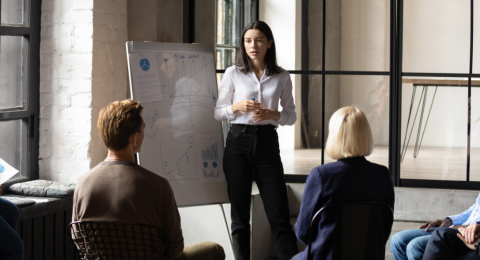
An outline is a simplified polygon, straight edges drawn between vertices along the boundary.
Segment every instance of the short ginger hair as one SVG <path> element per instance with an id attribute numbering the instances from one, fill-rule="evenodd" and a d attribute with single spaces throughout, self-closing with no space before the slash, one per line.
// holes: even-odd
<path id="1" fill-rule="evenodd" d="M 340 109 L 335 112 L 330 119 L 329 124 L 329 133 L 326 144 L 325 151 L 329 157 L 336 160 L 340 159 L 363 156 L 367 156 L 371 154 L 373 150 L 373 141 L 371 129 L 365 114 L 359 109 L 355 107 L 349 106 Z"/>
<path id="2" fill-rule="evenodd" d="M 121 150 L 128 146 L 129 142 L 129 137 L 133 134 L 140 132 L 144 122 L 141 113 L 143 108 L 139 102 L 128 99 L 126 100 L 113 102 L 100 110 L 97 126 L 99 133 L 105 145 L 108 149 Z"/>

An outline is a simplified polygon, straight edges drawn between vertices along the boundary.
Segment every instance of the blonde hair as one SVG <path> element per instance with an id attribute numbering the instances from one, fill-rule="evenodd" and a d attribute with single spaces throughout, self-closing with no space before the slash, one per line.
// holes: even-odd
<path id="1" fill-rule="evenodd" d="M 367 156 L 371 154 L 373 150 L 373 141 L 371 129 L 364 113 L 356 107 L 348 106 L 340 109 L 335 112 L 330 119 L 329 124 L 329 133 L 326 144 L 325 151 L 329 157 L 336 160 L 346 158 L 363 156 Z"/>
<path id="2" fill-rule="evenodd" d="M 129 143 L 129 137 L 133 134 L 141 131 L 143 124 L 143 119 L 141 115 L 143 108 L 139 102 L 128 99 L 126 100 L 113 102 L 101 109 L 97 123 L 98 131 L 105 145 L 108 149 L 121 150 L 125 148 Z"/>

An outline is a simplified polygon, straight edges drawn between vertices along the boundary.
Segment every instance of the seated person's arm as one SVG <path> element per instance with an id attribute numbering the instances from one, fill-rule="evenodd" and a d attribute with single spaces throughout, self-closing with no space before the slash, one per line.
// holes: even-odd
<path id="1" fill-rule="evenodd" d="M 470 216 L 475 208 L 476 205 L 474 203 L 469 209 L 464 212 L 457 215 L 450 216 L 446 217 L 452 220 L 452 225 L 461 225 L 466 221 L 467 221 Z"/>
<path id="2" fill-rule="evenodd" d="M 175 259 L 181 256 L 183 252 L 184 246 L 184 242 L 181 227 L 181 222 L 180 217 L 171 186 L 167 182 L 168 186 L 168 191 L 166 187 L 162 195 L 163 197 L 163 216 L 162 218 L 163 222 L 162 224 L 163 230 L 169 239 L 170 245 L 170 258 Z"/>
<path id="3" fill-rule="evenodd" d="M 462 225 L 470 216 L 470 215 L 475 207 L 474 203 L 469 209 L 464 212 L 457 215 L 449 216 L 444 219 L 439 219 L 426 223 L 418 228 L 421 229 L 425 228 L 425 231 L 428 231 L 430 228 L 435 227 L 448 227 L 452 225 L 456 225 L 452 228 L 457 228 L 462 227 Z"/>
<path id="4" fill-rule="evenodd" d="M 299 240 L 304 244 L 308 244 L 308 233 L 311 220 L 313 216 L 316 212 L 316 210 L 320 209 L 321 205 L 317 205 L 318 199 L 320 198 L 322 189 L 321 190 L 322 185 L 321 181 L 320 172 L 315 167 L 307 178 L 306 185 L 303 196 L 299 215 L 295 227 L 296 234 Z"/>

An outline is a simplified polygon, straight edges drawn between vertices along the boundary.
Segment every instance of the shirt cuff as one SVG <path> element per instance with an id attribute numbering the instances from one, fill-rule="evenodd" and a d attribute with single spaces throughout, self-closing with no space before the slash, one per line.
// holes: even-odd
<path id="1" fill-rule="evenodd" d="M 444 219 L 451 219 L 452 221 L 452 225 L 458 225 L 463 224 L 463 223 L 459 217 L 455 216 L 449 216 Z"/>
<path id="2" fill-rule="evenodd" d="M 232 106 L 228 106 L 226 109 L 227 116 L 229 120 L 232 120 L 236 119 L 236 115 L 237 116 L 234 112 L 233 113 Z"/>
<path id="3" fill-rule="evenodd" d="M 284 125 L 284 122 L 283 122 L 285 119 L 284 112 L 280 112 L 280 117 L 278 121 L 276 122 L 280 125 Z"/>

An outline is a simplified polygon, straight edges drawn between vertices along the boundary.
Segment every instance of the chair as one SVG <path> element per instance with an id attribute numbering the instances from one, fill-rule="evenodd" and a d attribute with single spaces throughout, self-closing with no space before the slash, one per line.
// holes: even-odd
<path id="1" fill-rule="evenodd" d="M 334 215 L 342 218 L 338 219 L 329 219 L 335 222 L 341 221 L 340 226 L 340 239 L 339 243 L 341 248 L 341 259 L 365 259 L 372 260 L 367 250 L 373 246 L 381 246 L 385 251 L 385 245 L 389 237 L 393 223 L 393 209 L 387 204 L 382 202 L 372 201 L 351 201 L 349 202 L 332 203 L 323 207 L 316 212 L 310 223 L 308 242 L 308 260 L 312 260 L 313 256 L 311 250 L 311 244 L 317 233 L 318 229 L 318 225 L 321 218 L 326 218 L 325 214 Z M 369 239 L 370 233 L 374 228 L 380 228 L 385 235 L 380 241 L 377 239 Z M 384 219 L 383 223 L 379 223 L 378 218 Z M 366 223 L 360 226 L 359 223 Z M 382 254 L 384 259 L 385 253 Z"/>
<path id="2" fill-rule="evenodd" d="M 169 240 L 162 236 L 162 232 L 160 228 L 138 224 L 126 224 L 111 222 L 84 222 L 79 221 L 70 223 L 69 228 L 72 241 L 78 249 L 82 260 L 88 260 L 92 259 L 99 260 L 128 260 L 132 259 L 139 260 L 170 259 L 169 249 L 170 245 Z"/>

